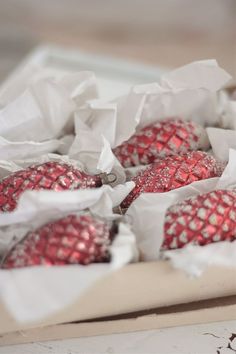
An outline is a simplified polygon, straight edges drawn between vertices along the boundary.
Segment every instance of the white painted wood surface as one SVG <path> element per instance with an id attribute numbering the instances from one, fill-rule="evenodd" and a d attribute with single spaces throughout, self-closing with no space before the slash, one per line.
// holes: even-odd
<path id="1" fill-rule="evenodd" d="M 0 347 L 0 354 L 135 354 L 197 354 L 232 354 L 236 353 L 236 321 L 231 321 L 202 325 L 170 328 L 159 330 L 154 330 L 142 332 L 131 333 L 102 336 L 67 340 L 53 341 L 2 347 Z"/>

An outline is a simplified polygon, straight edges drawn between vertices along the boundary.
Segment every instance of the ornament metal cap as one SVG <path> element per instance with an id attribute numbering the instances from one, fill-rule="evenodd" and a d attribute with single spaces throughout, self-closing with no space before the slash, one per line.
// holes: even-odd
<path id="1" fill-rule="evenodd" d="M 102 173 L 98 175 L 101 178 L 102 184 L 112 184 L 116 182 L 117 180 L 117 176 L 113 173 Z"/>

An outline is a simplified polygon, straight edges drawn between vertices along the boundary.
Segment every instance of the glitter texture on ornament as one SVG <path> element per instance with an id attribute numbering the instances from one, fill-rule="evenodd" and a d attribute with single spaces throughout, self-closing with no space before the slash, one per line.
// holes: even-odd
<path id="1" fill-rule="evenodd" d="M 93 216 L 88 214 L 83 215 L 70 215 L 59 220 L 49 223 L 26 235 L 26 237 L 14 246 L 4 259 L 2 267 L 6 269 L 40 265 L 45 265 L 49 266 L 54 265 L 79 264 L 84 265 L 97 262 L 109 262 L 110 258 L 109 248 L 117 232 L 117 228 L 116 224 Z"/>
<path id="2" fill-rule="evenodd" d="M 205 129 L 197 123 L 189 121 L 185 121 L 177 118 L 169 118 L 171 119 L 166 119 L 147 126 L 143 128 L 132 136 L 132 137 L 113 150 L 115 155 L 124 167 L 128 167 L 140 165 L 146 165 L 152 163 L 157 159 L 177 154 L 183 154 L 189 151 L 200 150 L 207 150 L 209 147 L 209 141 Z"/>
<path id="3" fill-rule="evenodd" d="M 164 241 L 162 246 L 162 250 L 181 248 L 190 243 L 196 245 L 203 246 L 213 242 L 226 241 L 232 241 L 236 239 L 236 191 L 232 190 L 218 190 L 192 197 L 169 207 L 166 213 L 164 227 Z"/>
<path id="4" fill-rule="evenodd" d="M 219 176 L 222 174 L 224 168 L 223 164 L 219 162 L 212 156 L 205 152 L 199 151 L 195 151 L 182 155 L 170 156 L 155 162 L 139 173 L 131 180 L 136 183 L 134 188 L 121 204 L 121 208 L 128 208 L 133 201 L 142 193 L 161 193 L 185 186 L 193 182 Z"/>
<path id="5" fill-rule="evenodd" d="M 54 162 L 47 162 L 42 164 L 31 166 L 23 170 L 18 171 L 11 174 L 0 181 L 0 211 L 5 212 L 11 211 L 15 209 L 19 198 L 22 193 L 27 190 L 52 190 L 57 191 L 70 190 L 101 187 L 102 183 L 102 180 L 100 176 L 91 176 L 69 164 Z"/>

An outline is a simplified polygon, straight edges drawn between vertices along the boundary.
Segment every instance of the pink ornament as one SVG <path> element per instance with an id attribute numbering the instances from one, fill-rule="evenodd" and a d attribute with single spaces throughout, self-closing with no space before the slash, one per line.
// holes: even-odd
<path id="1" fill-rule="evenodd" d="M 193 197 L 172 206 L 166 212 L 164 228 L 164 241 L 162 246 L 162 250 L 181 248 L 190 243 L 202 246 L 211 243 L 221 241 L 233 241 L 236 237 L 236 191 L 230 190 L 218 190 Z"/>
<path id="2" fill-rule="evenodd" d="M 192 182 L 219 176 L 222 174 L 224 166 L 220 163 L 211 155 L 201 151 L 193 151 L 195 152 L 190 152 L 184 155 L 180 155 L 170 156 L 164 159 L 159 160 L 152 164 L 132 179 L 135 184 L 134 188 L 121 204 L 121 208 L 128 208 L 133 201 L 142 193 L 160 193 L 165 192 L 188 185 Z"/>
<path id="3" fill-rule="evenodd" d="M 120 162 L 124 167 L 128 167 L 140 165 L 146 165 L 152 163 L 157 159 L 178 154 L 184 154 L 190 151 L 199 150 L 207 150 L 209 147 L 209 141 L 205 129 L 196 123 L 190 121 L 186 121 L 176 118 L 166 119 L 147 126 L 143 128 L 132 136 L 131 138 L 113 150 L 114 153 Z"/>
<path id="4" fill-rule="evenodd" d="M 101 176 L 91 176 L 68 164 L 56 162 L 47 162 L 43 164 L 31 166 L 23 170 L 21 170 L 11 174 L 0 181 L 0 211 L 11 211 L 15 209 L 19 198 L 22 193 L 27 190 L 51 190 L 58 191 L 91 188 L 96 188 L 101 186 L 103 182 Z"/>
<path id="5" fill-rule="evenodd" d="M 45 265 L 49 266 L 54 265 L 79 264 L 85 265 L 96 262 L 109 262 L 110 258 L 109 248 L 117 232 L 116 225 L 87 214 L 78 216 L 74 215 L 70 215 L 59 220 L 47 224 L 32 232 L 29 232 L 23 240 L 15 245 L 6 257 L 2 267 L 7 269 L 30 266 L 41 265 Z"/>

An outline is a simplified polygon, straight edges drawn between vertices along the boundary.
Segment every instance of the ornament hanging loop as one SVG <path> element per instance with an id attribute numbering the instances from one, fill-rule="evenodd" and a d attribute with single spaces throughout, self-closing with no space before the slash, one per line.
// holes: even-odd
<path id="1" fill-rule="evenodd" d="M 113 213 L 121 215 L 125 215 L 125 214 L 128 209 L 129 208 L 122 208 L 121 206 L 117 206 L 113 208 Z"/>
<path id="2" fill-rule="evenodd" d="M 103 184 L 112 184 L 117 181 L 117 176 L 113 173 L 103 173 L 99 174 L 100 179 L 101 177 L 102 183 Z"/>

